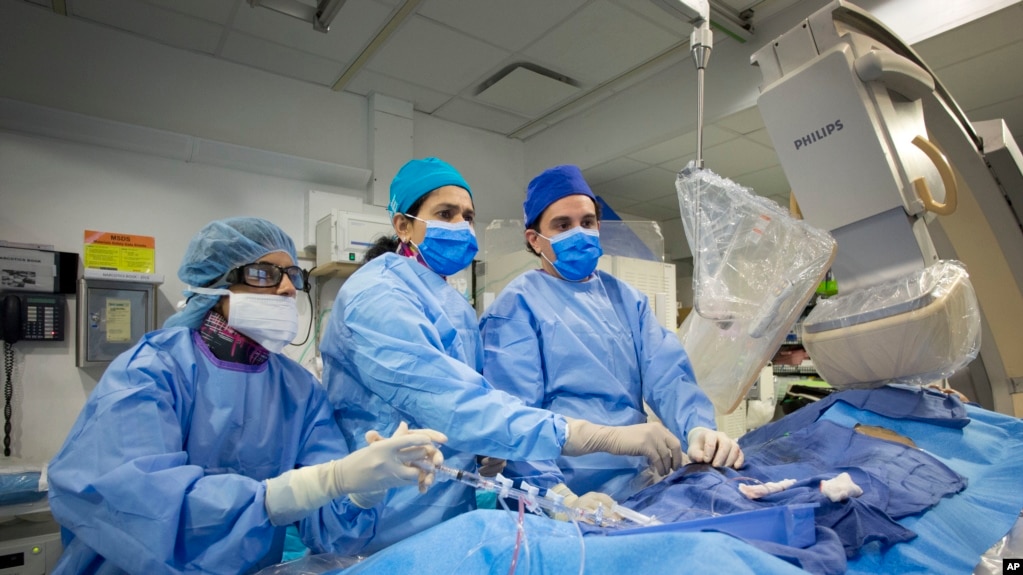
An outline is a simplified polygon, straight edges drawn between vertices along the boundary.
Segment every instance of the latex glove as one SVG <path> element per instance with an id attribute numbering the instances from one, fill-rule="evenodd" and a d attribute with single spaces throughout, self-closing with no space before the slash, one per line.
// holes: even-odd
<path id="1" fill-rule="evenodd" d="M 485 456 L 477 456 L 478 474 L 485 477 L 493 477 L 502 472 L 507 464 L 506 460 L 498 458 Z"/>
<path id="2" fill-rule="evenodd" d="M 658 474 L 665 475 L 683 463 L 680 441 L 661 423 L 648 423 L 625 426 L 607 426 L 594 424 L 585 420 L 566 418 L 568 422 L 568 431 L 566 441 L 562 449 L 562 455 L 575 456 L 598 452 L 605 452 L 618 455 L 631 455 L 646 456 L 650 464 Z"/>
<path id="3" fill-rule="evenodd" d="M 366 437 L 370 444 L 341 459 L 291 470 L 266 481 L 265 504 L 271 523 L 278 526 L 292 524 L 344 494 L 353 494 L 352 500 L 357 506 L 371 506 L 381 498 L 386 489 L 418 483 L 423 490 L 433 482 L 432 474 L 408 465 L 412 461 L 427 459 L 437 465 L 443 464 L 443 456 L 433 442 L 444 442 L 448 439 L 441 433 L 431 430 L 408 431 L 407 425 L 403 422 L 391 438 L 384 439 L 375 432 L 369 432 Z M 358 494 L 368 494 L 360 500 Z"/>
<path id="4" fill-rule="evenodd" d="M 595 512 L 599 507 L 603 508 L 604 517 L 615 520 L 622 520 L 612 509 L 618 503 L 605 493 L 597 492 L 589 492 L 579 497 L 566 485 L 562 483 L 551 488 L 550 491 L 562 496 L 565 505 L 574 509 L 580 509 Z M 568 521 L 569 517 L 563 514 L 555 514 L 555 519 Z"/>
<path id="5" fill-rule="evenodd" d="M 727 467 L 740 468 L 744 462 L 744 456 L 741 449 L 736 441 L 723 432 L 717 431 L 704 427 L 696 427 L 688 432 L 688 448 L 687 453 L 690 459 L 695 462 L 710 463 L 715 467 Z"/>
<path id="6" fill-rule="evenodd" d="M 408 435 L 421 434 L 427 434 L 435 443 L 443 443 L 447 441 L 447 437 L 442 433 L 433 430 L 425 429 L 409 430 L 407 422 L 401 422 L 391 437 L 395 438 Z M 423 494 L 435 482 L 435 471 L 422 469 L 422 466 L 416 466 L 418 490 Z M 435 466 L 443 465 L 443 456 L 437 448 L 432 444 L 427 449 L 425 456 L 419 459 L 427 459 Z M 365 437 L 368 444 L 387 440 L 375 430 L 366 432 Z M 417 458 L 405 458 L 404 462 L 413 461 Z M 385 490 L 391 486 L 383 486 Z"/>

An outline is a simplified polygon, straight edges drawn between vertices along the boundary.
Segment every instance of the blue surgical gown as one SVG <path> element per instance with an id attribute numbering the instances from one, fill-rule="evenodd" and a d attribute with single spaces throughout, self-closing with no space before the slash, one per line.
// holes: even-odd
<path id="1" fill-rule="evenodd" d="M 675 334 L 661 326 L 650 309 L 647 297 L 621 280 L 601 271 L 585 282 L 566 282 L 541 270 L 531 270 L 510 281 L 480 319 L 484 350 L 484 376 L 495 386 L 521 398 L 526 404 L 600 424 L 621 426 L 647 422 L 643 400 L 672 432 L 685 444 L 686 433 L 697 425 L 715 429 L 713 406 L 697 385 L 689 359 Z M 563 481 L 577 494 L 596 490 L 622 500 L 650 482 L 646 458 L 596 453 L 577 457 L 561 457 L 545 464 L 509 463 L 508 474 L 528 476 L 538 483 Z"/>
<path id="2" fill-rule="evenodd" d="M 271 526 L 264 506 L 265 480 L 294 468 L 343 457 L 349 452 L 332 416 L 324 389 L 306 370 L 288 358 L 274 353 L 263 365 L 245 365 L 217 360 L 196 331 L 181 327 L 154 331 L 113 361 L 89 397 L 69 435 L 48 467 L 50 508 L 63 530 L 65 548 L 56 573 L 165 573 L 178 572 L 239 573 L 280 559 L 267 554 L 276 538 L 283 542 L 283 528 Z M 342 497 L 304 519 L 299 526 L 307 545 L 317 550 L 348 554 L 358 553 L 373 530 L 377 511 L 361 509 Z"/>
<path id="3" fill-rule="evenodd" d="M 475 454 L 522 460 L 546 460 L 558 456 L 565 439 L 565 418 L 524 405 L 519 399 L 493 388 L 481 375 L 482 348 L 475 311 L 466 300 L 441 277 L 415 260 L 389 253 L 371 260 L 347 279 L 338 293 L 321 346 L 325 380 L 340 428 L 352 447 L 365 445 L 364 433 L 372 429 L 389 436 L 402 420 L 412 427 L 437 429 L 449 437 L 442 449 L 448 466 L 466 470 L 475 470 Z M 440 482 L 421 495 L 415 486 L 390 490 L 378 520 L 377 533 L 368 548 L 374 551 L 476 507 L 474 491 L 459 482 Z"/>

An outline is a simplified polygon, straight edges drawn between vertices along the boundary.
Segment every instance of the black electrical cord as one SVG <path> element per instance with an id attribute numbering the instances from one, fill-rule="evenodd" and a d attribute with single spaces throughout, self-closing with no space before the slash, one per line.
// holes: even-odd
<path id="1" fill-rule="evenodd" d="M 288 345 L 297 346 L 301 346 L 305 345 L 311 335 L 311 331 L 312 325 L 315 319 L 315 310 L 312 309 L 313 307 L 311 296 L 309 290 L 305 290 L 305 291 L 311 312 L 310 320 L 307 328 L 307 332 L 305 337 L 302 342 L 296 343 L 291 343 Z"/>
<path id="2" fill-rule="evenodd" d="M 8 458 L 11 454 L 10 443 L 11 445 L 11 433 L 12 427 L 11 423 L 12 411 L 11 401 L 13 396 L 13 381 L 14 354 L 12 344 L 4 341 L 4 360 L 6 377 L 4 387 L 5 406 L 4 407 L 4 456 Z"/>

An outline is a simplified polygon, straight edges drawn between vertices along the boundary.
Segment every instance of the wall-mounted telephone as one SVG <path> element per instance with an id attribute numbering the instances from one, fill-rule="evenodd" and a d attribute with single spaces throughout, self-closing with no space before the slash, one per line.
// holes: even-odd
<path id="1" fill-rule="evenodd" d="M 66 297 L 61 294 L 5 293 L 0 295 L 0 340 L 11 344 L 21 340 L 50 341 L 61 341 L 65 340 L 64 316 L 66 305 Z"/>

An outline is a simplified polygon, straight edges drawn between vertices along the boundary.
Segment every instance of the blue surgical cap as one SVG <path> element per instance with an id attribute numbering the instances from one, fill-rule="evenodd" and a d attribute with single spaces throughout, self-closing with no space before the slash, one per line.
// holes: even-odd
<path id="1" fill-rule="evenodd" d="M 297 253 L 292 239 L 273 223 L 263 219 L 251 217 L 237 217 L 212 222 L 203 227 L 190 242 L 178 271 L 178 278 L 189 286 L 202 287 L 221 287 L 226 285 L 224 277 L 229 271 L 239 266 L 257 261 L 268 253 L 285 252 L 297 263 Z M 164 327 L 186 326 L 195 329 L 199 327 L 207 311 L 216 304 L 221 296 L 200 294 L 186 290 L 187 305 L 166 321 Z"/>
<path id="2" fill-rule="evenodd" d="M 551 204 L 567 196 L 579 194 L 587 196 L 595 200 L 595 196 L 584 179 L 581 170 L 573 165 L 563 165 L 549 168 L 534 178 L 527 187 L 526 199 L 523 205 L 525 226 L 530 227 Z"/>
<path id="3" fill-rule="evenodd" d="M 400 169 L 393 179 L 390 186 L 390 198 L 388 209 L 392 217 L 396 214 L 403 214 L 421 197 L 434 190 L 447 185 L 453 185 L 465 189 L 471 195 L 471 191 L 467 183 L 460 173 L 452 166 L 439 158 L 430 157 L 422 159 L 415 159 L 408 162 Z"/>

